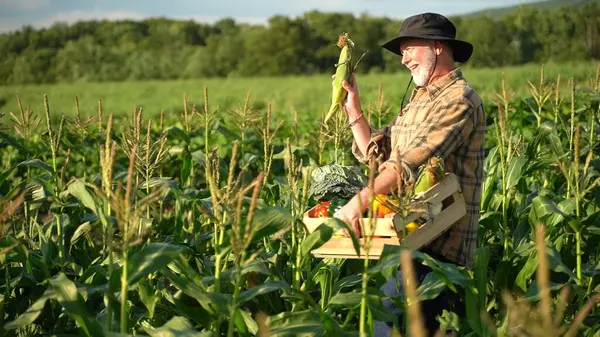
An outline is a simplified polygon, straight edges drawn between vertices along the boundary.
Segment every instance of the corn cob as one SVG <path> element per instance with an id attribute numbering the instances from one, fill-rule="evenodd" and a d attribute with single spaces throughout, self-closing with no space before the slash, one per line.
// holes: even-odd
<path id="1" fill-rule="evenodd" d="M 443 160 L 437 157 L 431 157 L 428 163 L 425 164 L 420 167 L 417 180 L 415 184 L 414 190 L 414 194 L 417 195 L 426 191 L 433 186 L 441 181 L 444 177 L 444 173 Z"/>
<path id="2" fill-rule="evenodd" d="M 344 33 L 339 36 L 337 46 L 341 48 L 341 51 L 339 56 L 338 63 L 335 64 L 336 70 L 332 91 L 332 99 L 330 108 L 324 119 L 325 125 L 331 117 L 337 112 L 341 110 L 341 105 L 347 95 L 347 91 L 343 87 L 343 81 L 350 83 L 352 72 L 352 59 L 354 48 L 354 42 L 349 38 L 347 33 Z"/>

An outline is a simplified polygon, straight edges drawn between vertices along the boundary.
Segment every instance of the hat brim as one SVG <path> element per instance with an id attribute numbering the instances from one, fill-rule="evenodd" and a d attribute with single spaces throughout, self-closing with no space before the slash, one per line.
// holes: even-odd
<path id="1" fill-rule="evenodd" d="M 382 47 L 398 55 L 403 56 L 400 52 L 400 46 L 403 41 L 409 39 L 439 40 L 448 42 L 452 48 L 454 61 L 458 62 L 463 63 L 469 60 L 472 55 L 473 51 L 473 45 L 465 41 L 457 40 L 442 36 L 430 36 L 426 37 L 420 36 L 400 36 L 392 39 L 382 45 Z"/>

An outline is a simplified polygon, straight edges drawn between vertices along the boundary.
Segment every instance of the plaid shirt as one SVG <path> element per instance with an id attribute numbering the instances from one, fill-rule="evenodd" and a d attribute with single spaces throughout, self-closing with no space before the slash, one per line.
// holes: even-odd
<path id="1" fill-rule="evenodd" d="M 459 180 L 466 203 L 467 214 L 448 230 L 424 248 L 455 263 L 471 267 L 476 246 L 482 182 L 483 178 L 484 142 L 486 118 L 482 100 L 462 76 L 460 69 L 455 69 L 428 86 L 413 89 L 409 102 L 394 119 L 390 125 L 380 130 L 371 129 L 371 136 L 366 156 L 361 155 L 355 140 L 352 147 L 353 154 L 362 163 L 367 163 L 369 157 L 374 156 L 379 165 L 379 172 L 391 167 L 398 169 L 397 163 L 401 165 L 401 173 L 404 181 L 413 181 L 418 168 L 434 155 L 444 159 L 445 171 L 454 173 Z M 396 160 L 399 152 L 401 161 Z"/>

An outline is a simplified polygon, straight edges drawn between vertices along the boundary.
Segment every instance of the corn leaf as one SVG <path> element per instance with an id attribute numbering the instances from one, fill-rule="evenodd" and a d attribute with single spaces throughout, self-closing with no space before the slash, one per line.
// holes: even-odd
<path id="1" fill-rule="evenodd" d="M 172 337 L 182 336 L 195 337 L 204 337 L 213 336 L 213 333 L 209 331 L 204 332 L 200 332 L 196 331 L 191 323 L 186 318 L 179 316 L 173 317 L 162 326 L 157 328 L 155 328 L 146 323 L 147 324 L 143 324 L 145 332 L 154 337 Z"/>
<path id="2" fill-rule="evenodd" d="M 281 336 L 279 337 L 287 336 L 294 337 L 300 334 L 307 334 L 322 335 L 325 331 L 318 312 L 311 310 L 304 310 L 306 311 L 286 312 L 270 317 L 269 332 L 269 336 Z"/>
<path id="3" fill-rule="evenodd" d="M 270 236 L 282 230 L 293 223 L 294 219 L 289 210 L 282 207 L 274 207 L 269 206 L 256 210 L 253 220 L 254 232 L 252 239 L 254 241 L 258 241 Z"/>
<path id="4" fill-rule="evenodd" d="M 129 261 L 128 280 L 128 284 L 131 286 L 141 279 L 152 273 L 157 271 L 166 266 L 174 259 L 186 249 L 184 247 L 163 243 L 150 243 L 132 256 Z"/>
<path id="5" fill-rule="evenodd" d="M 241 292 L 238 298 L 238 304 L 242 304 L 252 299 L 257 296 L 279 290 L 285 289 L 289 289 L 290 287 L 286 282 L 273 280 L 269 280 L 262 284 Z"/>
<path id="6" fill-rule="evenodd" d="M 58 276 L 50 280 L 50 282 L 56 294 L 57 300 L 61 305 L 77 323 L 77 324 L 87 336 L 102 336 L 104 335 L 102 327 L 100 325 L 88 311 L 87 307 L 81 295 L 74 284 L 65 274 L 61 273 Z"/>
<path id="7" fill-rule="evenodd" d="M 18 316 L 15 320 L 8 322 L 4 325 L 4 329 L 9 330 L 13 330 L 21 328 L 31 324 L 36 320 L 43 310 L 45 305 L 48 300 L 56 298 L 57 295 L 53 288 L 48 288 L 25 312 Z"/>

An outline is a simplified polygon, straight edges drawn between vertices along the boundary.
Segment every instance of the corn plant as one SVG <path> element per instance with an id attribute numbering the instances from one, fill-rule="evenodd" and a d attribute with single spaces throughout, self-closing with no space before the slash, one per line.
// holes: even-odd
<path id="1" fill-rule="evenodd" d="M 41 97 L 45 115 L 40 117 L 19 100 L 19 110 L 0 116 L 0 278 L 0 334 L 8 336 L 35 335 L 138 335 L 193 334 L 222 336 L 309 335 L 331 336 L 372 335 L 374 321 L 396 321 L 382 303 L 389 299 L 406 314 L 404 321 L 394 325 L 396 335 L 453 334 L 457 336 L 594 336 L 600 328 L 598 309 L 600 240 L 600 169 L 598 165 L 600 66 L 588 84 L 563 74 L 549 80 L 544 69 L 523 88 L 509 88 L 504 79 L 496 101 L 485 106 L 489 117 L 477 251 L 471 267 L 458 266 L 400 246 L 387 246 L 379 259 L 351 260 L 315 257 L 310 253 L 330 240 L 338 229 L 351 229 L 339 219 L 329 219 L 311 233 L 302 222 L 305 212 L 317 202 L 307 197 L 312 170 L 329 162 L 358 166 L 349 152 L 353 140 L 343 114 L 336 114 L 327 130 L 316 112 L 311 124 L 298 123 L 298 111 L 289 125 L 280 122 L 271 102 L 264 111 L 251 109 L 249 93 L 231 120 L 218 112 L 205 87 L 202 106 L 191 103 L 184 93 L 183 107 L 153 115 L 135 106 L 127 116 L 105 113 L 102 99 L 90 108 L 76 97 L 74 118 L 55 114 L 48 96 Z M 424 301 L 438 297 L 444 290 L 452 305 L 437 318 L 440 330 L 424 332 L 420 307 Z M 391 107 L 380 86 L 376 100 L 364 103 L 374 124 L 383 126 Z M 387 299 L 379 287 L 401 269 L 404 293 Z M 411 177 L 397 180 L 401 212 L 407 212 L 411 206 L 405 191 Z M 351 235 L 354 248 L 371 254 L 371 241 Z M 370 233 L 378 220 L 368 213 L 361 225 L 362 233 Z M 433 270 L 419 283 L 413 272 L 419 263 Z M 364 167 L 371 186 L 376 170 L 374 166 Z M 525 98 L 510 92 L 526 92 Z"/>

